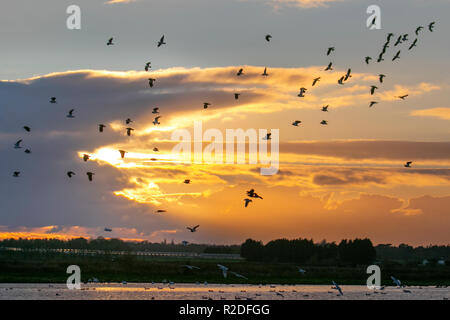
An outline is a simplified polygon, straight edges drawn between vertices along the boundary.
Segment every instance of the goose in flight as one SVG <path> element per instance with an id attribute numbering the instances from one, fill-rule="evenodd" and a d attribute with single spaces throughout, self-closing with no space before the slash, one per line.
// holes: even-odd
<path id="1" fill-rule="evenodd" d="M 203 105 L 204 109 L 207 109 L 211 104 L 212 103 L 204 102 Z"/>
<path id="2" fill-rule="evenodd" d="M 383 74 L 379 74 L 379 82 L 382 83 L 383 83 L 383 78 L 386 76 Z"/>
<path id="3" fill-rule="evenodd" d="M 14 145 L 14 148 L 17 149 L 23 148 L 20 146 L 20 145 L 22 141 L 22 139 L 18 140 Z"/>
<path id="4" fill-rule="evenodd" d="M 412 161 L 410 161 L 406 162 L 406 164 L 404 166 L 404 167 L 409 168 L 411 167 Z"/>
<path id="5" fill-rule="evenodd" d="M 71 109 L 68 113 L 66 117 L 69 118 L 73 118 L 76 116 L 73 115 L 74 109 Z"/>
<path id="6" fill-rule="evenodd" d="M 190 243 L 188 241 L 184 240 L 181 242 L 184 246 L 186 246 Z"/>
<path id="7" fill-rule="evenodd" d="M 103 132 L 105 127 L 107 127 L 103 124 L 99 124 L 98 127 L 99 125 L 99 132 Z"/>
<path id="8" fill-rule="evenodd" d="M 387 43 L 389 43 L 392 36 L 394 36 L 394 34 L 393 33 L 389 33 L 387 37 Z"/>
<path id="9" fill-rule="evenodd" d="M 292 124 L 293 126 L 297 126 L 298 127 L 301 122 L 300 120 L 295 120 Z"/>
<path id="10" fill-rule="evenodd" d="M 406 97 L 408 97 L 408 94 L 401 96 L 399 96 L 397 97 L 403 100 L 405 100 Z"/>
<path id="11" fill-rule="evenodd" d="M 190 270 L 197 269 L 201 269 L 199 267 L 190 265 L 182 265 L 185 267 L 189 269 Z"/>
<path id="12" fill-rule="evenodd" d="M 13 177 L 19 177 L 19 176 L 21 172 L 19 171 L 14 171 L 13 173 Z"/>
<path id="13" fill-rule="evenodd" d="M 156 147 L 154 147 L 153 150 L 154 152 L 158 152 L 160 150 Z"/>
<path id="14" fill-rule="evenodd" d="M 409 35 L 408 34 L 404 34 L 402 37 L 402 42 L 404 42 L 408 41 L 408 37 Z"/>
<path id="15" fill-rule="evenodd" d="M 26 126 L 23 126 L 23 129 L 28 132 L 30 132 L 31 131 L 30 127 Z"/>
<path id="16" fill-rule="evenodd" d="M 329 56 L 335 49 L 335 47 L 329 47 L 327 51 L 327 56 Z"/>
<path id="17" fill-rule="evenodd" d="M 400 49 L 393 58 L 392 61 L 394 61 L 400 58 L 400 51 L 401 53 Z"/>
<path id="18" fill-rule="evenodd" d="M 399 287 L 401 287 L 401 281 L 392 276 L 391 277 L 391 278 L 394 284 L 398 286 Z"/>
<path id="19" fill-rule="evenodd" d="M 371 94 L 372 96 L 374 94 L 376 89 L 378 89 L 378 87 L 373 85 L 371 87 L 371 92 L 370 90 Z"/>
<path id="20" fill-rule="evenodd" d="M 104 231 L 107 232 L 112 232 L 112 229 L 110 228 L 106 228 L 105 226 Z"/>
<path id="21" fill-rule="evenodd" d="M 353 77 L 351 75 L 351 71 L 350 67 L 347 71 L 346 75 L 345 76 L 344 81 L 347 81 L 349 77 Z"/>
<path id="22" fill-rule="evenodd" d="M 416 45 L 418 40 L 417 37 L 413 42 L 408 49 L 409 50 L 410 50 L 414 47 L 418 45 Z"/>
<path id="23" fill-rule="evenodd" d="M 332 70 L 333 70 L 332 66 L 332 62 L 331 61 L 325 69 L 325 71 Z"/>
<path id="24" fill-rule="evenodd" d="M 87 172 L 86 175 L 87 173 L 88 179 L 89 181 L 93 181 L 93 175 L 95 175 L 95 174 L 91 172 Z"/>
<path id="25" fill-rule="evenodd" d="M 51 97 L 50 99 L 50 103 L 57 103 L 56 98 L 57 97 Z"/>
<path id="26" fill-rule="evenodd" d="M 150 88 L 151 87 L 153 87 L 154 83 L 156 80 L 157 79 L 152 78 L 148 78 Z"/>
<path id="27" fill-rule="evenodd" d="M 159 114 L 159 107 L 154 107 L 152 111 L 152 114 Z"/>
<path id="28" fill-rule="evenodd" d="M 401 34 L 395 43 L 394 46 L 396 46 L 402 43 L 402 36 Z"/>
<path id="29" fill-rule="evenodd" d="M 262 75 L 263 76 L 268 76 L 269 74 L 267 72 L 267 68 L 266 66 Z"/>
<path id="30" fill-rule="evenodd" d="M 191 180 L 189 179 L 185 179 L 183 183 L 186 184 L 190 184 Z"/>
<path id="31" fill-rule="evenodd" d="M 255 190 L 253 188 L 251 189 L 248 191 L 247 190 L 247 194 L 249 197 L 256 198 L 264 199 L 256 193 L 255 194 Z"/>
<path id="32" fill-rule="evenodd" d="M 312 85 L 313 87 L 319 80 L 320 82 L 321 77 L 318 77 L 314 79 Z"/>
<path id="33" fill-rule="evenodd" d="M 112 37 L 108 40 L 107 45 L 107 46 L 115 44 L 113 42 L 113 37 Z"/>
<path id="34" fill-rule="evenodd" d="M 126 152 L 127 154 L 127 151 L 122 150 L 118 150 L 120 154 L 122 159 L 124 158 Z"/>
<path id="35" fill-rule="evenodd" d="M 144 68 L 146 72 L 147 71 L 151 68 L 151 62 L 147 62 Z"/>
<path id="36" fill-rule="evenodd" d="M 239 100 L 238 99 L 240 95 L 240 93 L 234 93 L 234 96 L 235 100 Z"/>
<path id="37" fill-rule="evenodd" d="M 131 123 L 132 122 L 134 121 L 129 118 L 128 117 L 125 121 L 125 122 L 127 125 Z"/>
<path id="38" fill-rule="evenodd" d="M 83 154 L 83 159 L 86 163 L 87 160 L 89 160 L 90 156 L 86 154 Z"/>
<path id="39" fill-rule="evenodd" d="M 369 64 L 369 61 L 373 59 L 369 56 L 368 56 L 366 57 L 365 58 L 365 63 L 368 64 Z"/>
<path id="40" fill-rule="evenodd" d="M 24 152 L 27 154 L 30 154 L 31 152 L 31 150 L 30 149 L 26 149 Z"/>
<path id="41" fill-rule="evenodd" d="M 333 281 L 332 282 L 334 286 L 333 288 L 332 286 L 332 289 L 338 290 L 341 296 L 343 295 L 343 292 L 341 288 Z"/>
<path id="42" fill-rule="evenodd" d="M 241 76 L 243 73 L 243 68 L 240 68 L 237 73 L 237 76 Z"/>
<path id="43" fill-rule="evenodd" d="M 155 125 L 159 125 L 160 124 L 159 119 L 160 118 L 162 117 L 160 116 L 158 116 L 154 118 L 153 124 Z"/>
<path id="44" fill-rule="evenodd" d="M 252 200 L 247 198 L 244 199 L 245 203 L 245 207 L 247 207 L 250 202 L 252 202 Z"/>
<path id="45" fill-rule="evenodd" d="M 127 136 L 131 136 L 131 131 L 134 131 L 134 129 L 130 127 L 128 127 L 127 129 L 126 127 Z"/>
<path id="46" fill-rule="evenodd" d="M 416 28 L 415 33 L 417 36 L 418 34 L 423 28 L 423 26 L 420 26 Z"/>
<path id="47" fill-rule="evenodd" d="M 300 93 L 299 91 L 298 97 L 304 97 L 304 93 L 305 93 L 307 89 L 303 87 L 301 88 L 300 89 Z"/>
<path id="48" fill-rule="evenodd" d="M 326 120 L 322 120 L 320 123 L 320 124 L 325 125 L 329 124 L 328 123 L 328 121 Z"/>
<path id="49" fill-rule="evenodd" d="M 433 32 L 433 30 L 435 22 L 431 22 L 428 26 L 429 31 L 432 32 Z"/>
<path id="50" fill-rule="evenodd" d="M 329 105 L 325 105 L 327 106 L 323 106 L 321 110 L 323 112 L 328 112 L 328 109 Z"/>
<path id="51" fill-rule="evenodd" d="M 164 44 L 166 44 L 164 41 L 164 34 L 160 39 L 157 44 L 157 47 L 159 47 Z"/>
<path id="52" fill-rule="evenodd" d="M 381 53 L 380 54 L 377 60 L 378 63 L 382 61 L 384 61 L 383 56 L 384 53 L 383 52 Z"/>
<path id="53" fill-rule="evenodd" d="M 197 228 L 201 225 L 197 225 L 191 228 L 192 227 L 185 227 L 191 232 L 196 232 Z"/>
<path id="54" fill-rule="evenodd" d="M 379 102 L 375 101 L 371 101 L 369 107 L 371 107 Z"/>
<path id="55" fill-rule="evenodd" d="M 270 34 L 268 34 L 265 36 L 265 40 L 268 42 L 270 42 L 270 41 L 272 37 Z"/>
<path id="56" fill-rule="evenodd" d="M 68 177 L 71 178 L 72 178 L 73 175 L 75 175 L 75 172 L 71 171 L 68 171 L 67 174 Z"/>
<path id="57" fill-rule="evenodd" d="M 156 213 L 163 213 L 168 211 L 161 209 L 159 209 L 154 212 Z"/>
<path id="58" fill-rule="evenodd" d="M 339 84 L 344 85 L 343 80 L 344 82 L 345 76 L 342 76 L 338 81 Z"/>
<path id="59" fill-rule="evenodd" d="M 297 266 L 298 270 L 298 272 L 302 274 L 306 273 L 306 270 L 302 269 L 301 267 Z"/>
<path id="60" fill-rule="evenodd" d="M 267 133 L 265 137 L 261 138 L 264 140 L 271 140 L 271 133 Z"/>
<path id="61" fill-rule="evenodd" d="M 222 273 L 225 279 L 226 277 L 227 279 L 227 271 L 229 270 L 228 267 L 224 266 L 220 264 L 217 264 L 217 265 L 222 272 Z"/>

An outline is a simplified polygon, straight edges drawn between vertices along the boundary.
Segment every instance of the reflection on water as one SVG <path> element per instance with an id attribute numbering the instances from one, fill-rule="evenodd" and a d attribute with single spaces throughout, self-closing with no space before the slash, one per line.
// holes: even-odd
<path id="1" fill-rule="evenodd" d="M 107 283 L 99 284 L 82 284 L 81 290 L 68 290 L 65 284 L 0 284 L 0 299 L 70 299 L 84 300 L 105 299 L 159 300 L 199 300 L 203 299 L 242 300 L 250 299 L 255 300 L 280 300 L 284 299 L 291 300 L 318 300 L 329 299 L 342 300 L 349 299 L 368 300 L 381 299 L 388 300 L 411 299 L 440 300 L 450 297 L 450 288 L 422 287 L 408 287 L 405 293 L 403 288 L 387 287 L 383 290 L 370 290 L 364 286 L 341 286 L 345 295 L 340 296 L 330 286 L 324 285 L 261 285 L 193 284 L 131 283 L 127 284 Z"/>

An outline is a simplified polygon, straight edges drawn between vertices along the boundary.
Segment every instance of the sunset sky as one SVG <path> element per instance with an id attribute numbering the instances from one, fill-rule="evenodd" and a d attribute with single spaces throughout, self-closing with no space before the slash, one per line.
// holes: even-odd
<path id="1" fill-rule="evenodd" d="M 345 0 L 116 0 L 42 1 L 3 0 L 0 5 L 0 154 L 0 239 L 12 237 L 119 237 L 123 239 L 204 243 L 240 243 L 249 238 L 266 241 L 280 237 L 338 241 L 344 238 L 369 237 L 375 243 L 406 243 L 414 245 L 450 244 L 450 83 L 449 0 L 408 0 L 386 1 Z M 179 128 L 193 132 L 194 121 L 202 121 L 203 130 L 214 128 L 225 134 L 227 129 L 279 129 L 279 172 L 271 176 L 260 175 L 261 164 L 192 163 L 173 154 L 172 133 Z M 67 7 L 73 3 L 81 7 L 81 30 L 66 29 Z M 366 8 L 374 3 L 381 7 L 381 30 L 368 30 Z M 382 63 L 375 62 L 389 32 L 395 33 Z M 245 191 L 253 188 L 263 197 L 244 207 Z M 353 75 L 342 86 L 336 82 L 350 67 Z M 154 126 L 152 108 L 159 107 L 161 125 Z M 394 47 L 397 36 L 408 33 L 408 41 Z M 126 118 L 131 118 L 132 136 L 126 136 Z M 167 43 L 159 48 L 155 45 L 163 34 Z M 22 138 L 23 149 L 14 149 L 14 143 Z M 89 182 L 85 172 L 95 172 L 93 182 Z M 303 98 L 297 96 L 301 87 L 308 88 Z M 70 109 L 75 109 L 73 120 L 65 117 Z M 401 50 L 400 60 L 391 61 L 397 50 Z M 154 88 L 149 87 L 147 78 L 156 78 Z M 103 133 L 97 132 L 99 123 L 107 125 Z M 195 234 L 185 228 L 199 224 Z M 148 73 L 143 68 L 149 60 L 152 66 Z M 417 37 L 414 32 L 418 25 L 424 26 Z M 114 37 L 114 46 L 105 45 L 110 37 Z M 334 46 L 336 50 L 327 57 L 327 48 Z M 436 20 L 433 33 L 426 26 Z M 368 65 L 363 61 L 367 55 L 374 59 Z M 374 95 L 370 95 L 371 84 L 378 87 Z M 334 71 L 323 71 L 333 61 Z M 385 74 L 384 83 L 379 83 L 378 74 Z M 52 96 L 57 97 L 58 104 L 48 103 Z M 240 67 L 244 69 L 242 77 L 235 76 Z M 417 47 L 407 50 L 416 37 Z M 272 34 L 271 42 L 265 41 L 265 34 Z M 209 109 L 203 109 L 203 102 L 211 102 Z M 123 160 L 118 150 L 128 151 Z M 22 172 L 19 178 L 12 177 L 14 171 Z M 314 77 L 322 79 L 312 88 Z M 301 119 L 299 128 L 290 124 Z M 76 172 L 70 180 L 65 172 Z M 238 100 L 233 99 L 235 91 L 241 94 Z M 82 154 L 92 156 L 84 163 Z M 320 109 L 329 104 L 328 114 Z M 114 229 L 111 233 L 102 231 L 106 227 Z M 412 160 L 412 169 L 403 165 Z M 266 66 L 269 76 L 261 76 Z M 369 101 L 379 102 L 369 109 Z M 404 101 L 397 97 L 408 94 Z"/>

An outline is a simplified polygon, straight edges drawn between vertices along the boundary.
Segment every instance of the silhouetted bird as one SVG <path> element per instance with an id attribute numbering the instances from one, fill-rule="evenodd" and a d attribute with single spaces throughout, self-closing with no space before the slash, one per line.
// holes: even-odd
<path id="1" fill-rule="evenodd" d="M 160 39 L 157 44 L 157 47 L 159 47 L 164 44 L 166 44 L 164 41 L 164 34 Z"/>
<path id="2" fill-rule="evenodd" d="M 27 154 L 30 154 L 31 152 L 31 150 L 30 149 L 26 149 L 24 152 Z"/>
<path id="3" fill-rule="evenodd" d="M 263 137 L 263 140 L 271 140 L 271 133 L 267 133 L 265 137 Z"/>
<path id="4" fill-rule="evenodd" d="M 68 177 L 70 178 L 74 175 L 76 174 L 72 171 L 68 171 L 67 174 Z"/>
<path id="5" fill-rule="evenodd" d="M 369 56 L 368 56 L 364 58 L 366 59 L 365 60 L 366 64 L 369 64 L 369 62 L 372 58 Z"/>
<path id="6" fill-rule="evenodd" d="M 148 78 L 150 88 L 151 87 L 153 87 L 154 83 L 156 80 L 157 79 L 152 78 Z"/>
<path id="7" fill-rule="evenodd" d="M 405 100 L 406 97 L 408 97 L 408 94 L 401 96 L 399 96 L 397 97 L 403 100 Z"/>
<path id="8" fill-rule="evenodd" d="M 370 90 L 371 94 L 372 96 L 374 94 L 376 89 L 378 89 L 378 87 L 373 85 L 371 87 L 371 92 Z"/>
<path id="9" fill-rule="evenodd" d="M 204 102 L 203 105 L 204 109 L 207 109 L 211 104 L 207 102 Z"/>
<path id="10" fill-rule="evenodd" d="M 129 127 L 130 128 L 126 128 L 127 135 L 130 136 L 131 136 L 131 131 L 134 131 L 134 129 Z"/>
<path id="11" fill-rule="evenodd" d="M 186 184 L 190 184 L 191 180 L 189 179 L 185 179 L 183 183 Z"/>
<path id="12" fill-rule="evenodd" d="M 153 108 L 152 114 L 159 114 L 159 107 L 154 107 L 156 108 Z"/>
<path id="13" fill-rule="evenodd" d="M 408 34 L 404 34 L 402 37 L 402 42 L 404 42 L 408 41 Z"/>
<path id="14" fill-rule="evenodd" d="M 14 171 L 13 173 L 13 177 L 19 177 L 19 176 L 21 172 L 19 171 Z"/>
<path id="15" fill-rule="evenodd" d="M 386 76 L 383 74 L 379 74 L 379 82 L 382 83 L 383 83 L 383 78 Z"/>
<path id="16" fill-rule="evenodd" d="M 95 174 L 91 172 L 87 172 L 86 175 L 87 173 L 88 179 L 89 181 L 93 181 L 93 175 L 95 175 Z"/>
<path id="17" fill-rule="evenodd" d="M 238 99 L 240 95 L 240 93 L 234 93 L 234 96 L 235 100 L 239 100 Z"/>
<path id="18" fill-rule="evenodd" d="M 163 213 L 168 211 L 161 209 L 159 209 L 154 212 L 156 213 Z"/>
<path id="19" fill-rule="evenodd" d="M 301 122 L 300 120 L 295 120 L 292 124 L 293 126 L 297 126 L 298 127 Z"/>
<path id="20" fill-rule="evenodd" d="M 265 37 L 265 39 L 268 43 L 271 39 L 273 37 L 269 34 L 268 33 Z"/>
<path id="21" fill-rule="evenodd" d="M 154 147 L 153 150 L 154 152 L 158 152 L 160 150 L 156 147 Z"/>
<path id="22" fill-rule="evenodd" d="M 344 81 L 347 81 L 349 77 L 353 77 L 351 75 L 351 71 L 350 67 L 347 71 L 346 75 L 345 76 Z"/>
<path id="23" fill-rule="evenodd" d="M 416 38 L 413 42 L 408 49 L 409 50 L 413 49 L 412 48 L 416 46 L 418 39 Z"/>
<path id="24" fill-rule="evenodd" d="M 327 125 L 329 123 L 327 122 L 329 121 L 323 120 L 319 123 L 323 125 Z"/>
<path id="25" fill-rule="evenodd" d="M 313 87 L 319 80 L 320 82 L 320 79 L 322 78 L 318 77 L 314 79 L 312 85 Z"/>
<path id="26" fill-rule="evenodd" d="M 268 76 L 269 74 L 267 72 L 267 68 L 266 66 L 262 75 L 263 76 Z"/>
<path id="27" fill-rule="evenodd" d="M 108 228 L 105 227 L 104 230 L 106 232 L 112 232 L 112 229 Z"/>
<path id="28" fill-rule="evenodd" d="M 153 124 L 155 125 L 159 125 L 160 124 L 159 120 L 161 117 L 162 116 L 158 116 L 154 118 Z"/>
<path id="29" fill-rule="evenodd" d="M 73 118 L 76 116 L 73 115 L 74 109 L 71 109 L 68 113 L 66 117 L 69 118 Z"/>
<path id="30" fill-rule="evenodd" d="M 134 122 L 129 118 L 128 117 L 125 121 L 125 122 L 127 125 L 131 123 L 132 122 Z"/>
<path id="31" fill-rule="evenodd" d="M 51 97 L 50 103 L 57 103 L 56 98 L 57 97 Z"/>
<path id="32" fill-rule="evenodd" d="M 332 70 L 333 70 L 332 66 L 332 62 L 331 61 L 325 69 L 325 71 Z"/>
<path id="33" fill-rule="evenodd" d="M 30 132 L 31 131 L 30 127 L 26 126 L 22 127 L 28 132 Z"/>
<path id="34" fill-rule="evenodd" d="M 237 76 L 241 76 L 243 73 L 243 68 L 242 68 L 238 70 L 237 75 Z"/>
<path id="35" fill-rule="evenodd" d="M 432 32 L 433 32 L 433 30 L 435 22 L 431 22 L 428 26 L 429 31 Z"/>
<path id="36" fill-rule="evenodd" d="M 400 49 L 393 58 L 392 61 L 396 61 L 395 60 L 400 58 L 400 51 L 401 53 Z"/>
<path id="37" fill-rule="evenodd" d="M 423 26 L 420 26 L 416 28 L 415 33 L 417 36 L 418 34 L 423 28 Z"/>
<path id="38" fill-rule="evenodd" d="M 103 132 L 105 127 L 107 127 L 103 124 L 99 124 L 99 132 Z"/>
<path id="39" fill-rule="evenodd" d="M 18 140 L 14 145 L 14 148 L 17 149 L 23 148 L 20 146 L 20 145 L 22 141 L 22 139 Z"/>
<path id="40" fill-rule="evenodd" d="M 375 101 L 371 101 L 369 107 L 372 107 L 374 105 L 378 103 L 378 102 Z"/>
<path id="41" fill-rule="evenodd" d="M 191 228 L 192 227 L 185 227 L 189 230 L 191 231 L 189 232 L 196 232 L 197 228 L 201 225 L 198 225 Z"/>
<path id="42" fill-rule="evenodd" d="M 126 152 L 127 154 L 127 152 L 123 150 L 119 150 L 119 152 L 121 156 L 122 160 L 124 158 L 125 154 Z"/>
<path id="43" fill-rule="evenodd" d="M 383 58 L 383 53 L 380 53 L 380 54 L 377 60 L 378 63 L 385 60 Z"/>
<path id="44" fill-rule="evenodd" d="M 151 68 L 151 62 L 147 62 L 144 68 L 146 72 L 147 71 Z"/>
<path id="45" fill-rule="evenodd" d="M 304 97 L 304 93 L 305 93 L 307 89 L 303 87 L 301 88 L 300 89 L 300 93 L 299 91 L 298 97 Z"/>
<path id="46" fill-rule="evenodd" d="M 247 198 L 243 200 L 245 201 L 245 206 L 246 208 L 251 201 L 252 203 L 252 200 Z"/>
<path id="47" fill-rule="evenodd" d="M 113 42 L 113 37 L 112 37 L 108 40 L 107 45 L 107 46 L 115 44 Z"/>
<path id="48" fill-rule="evenodd" d="M 403 166 L 405 167 L 409 167 L 407 168 L 411 167 L 412 161 L 410 161 L 406 162 L 407 163 Z"/>
<path id="49" fill-rule="evenodd" d="M 389 33 L 387 37 L 387 43 L 389 43 L 392 36 L 394 36 L 394 34 L 393 33 Z"/>
<path id="50" fill-rule="evenodd" d="M 395 46 L 396 46 L 402 43 L 402 37 L 401 34 L 394 45 Z"/>
<path id="51" fill-rule="evenodd" d="M 326 112 L 328 112 L 328 109 L 329 105 L 325 105 L 327 106 L 323 106 L 321 111 Z"/>
<path id="52" fill-rule="evenodd" d="M 335 50 L 335 47 L 329 47 L 327 51 L 327 55 L 328 57 L 331 53 L 332 52 Z"/>
<path id="53" fill-rule="evenodd" d="M 343 83 L 345 76 L 342 76 L 338 81 L 339 84 L 343 85 L 345 83 Z"/>

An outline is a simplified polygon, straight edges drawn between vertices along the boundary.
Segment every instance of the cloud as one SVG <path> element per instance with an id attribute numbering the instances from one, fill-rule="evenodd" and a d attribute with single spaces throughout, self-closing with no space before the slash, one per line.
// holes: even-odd
<path id="1" fill-rule="evenodd" d="M 429 108 L 431 109 L 426 109 L 416 110 L 412 111 L 411 114 L 412 116 L 431 117 L 437 118 L 445 120 L 450 120 L 450 108 Z"/>
<path id="2" fill-rule="evenodd" d="M 125 3 L 129 3 L 138 1 L 140 0 L 110 0 L 104 3 L 107 4 L 112 4 Z"/>

